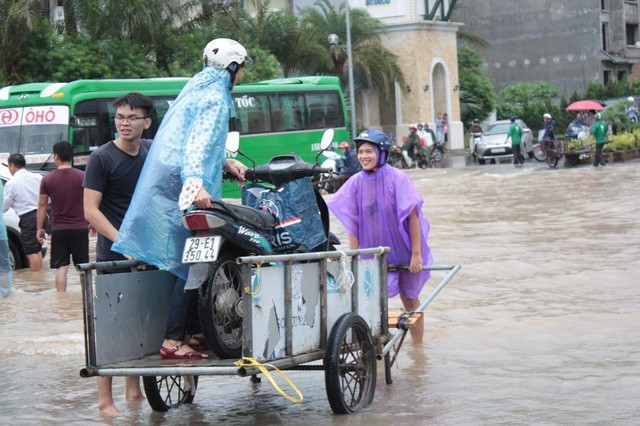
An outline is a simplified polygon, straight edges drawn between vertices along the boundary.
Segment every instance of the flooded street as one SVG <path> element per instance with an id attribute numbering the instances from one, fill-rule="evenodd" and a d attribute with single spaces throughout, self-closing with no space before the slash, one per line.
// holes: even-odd
<path id="1" fill-rule="evenodd" d="M 424 213 L 431 223 L 430 245 L 437 264 L 462 264 L 462 269 L 427 309 L 425 343 L 417 348 L 406 342 L 393 369 L 394 384 L 385 386 L 382 362 L 378 364 L 378 382 L 373 405 L 354 417 L 333 415 L 326 399 L 323 372 L 296 372 L 286 373 L 305 395 L 299 407 L 282 398 L 265 379 L 257 386 L 239 377 L 201 377 L 194 403 L 166 413 L 153 413 L 147 403 L 125 403 L 123 378 L 114 378 L 115 403 L 126 415 L 114 420 L 98 415 L 96 379 L 80 379 L 79 372 L 84 365 L 82 298 L 77 274 L 71 271 L 67 293 L 55 293 L 54 272 L 47 269 L 40 274 L 22 270 L 14 273 L 14 293 L 0 301 L 0 418 L 4 424 L 142 424 L 166 422 L 170 424 L 448 424 L 638 424 L 640 413 L 640 169 L 638 160 L 596 169 L 590 166 L 549 170 L 545 163 L 529 162 L 519 170 L 508 164 L 409 171 L 425 200 Z M 423 299 L 445 275 L 436 272 L 423 291 Z M 348 240 L 339 223 L 331 224 L 342 241 Z M 400 301 L 393 299 L 389 305 L 399 307 Z"/>

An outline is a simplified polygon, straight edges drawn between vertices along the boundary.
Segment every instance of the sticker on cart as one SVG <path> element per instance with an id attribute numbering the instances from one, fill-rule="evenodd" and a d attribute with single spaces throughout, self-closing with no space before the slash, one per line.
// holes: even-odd
<path id="1" fill-rule="evenodd" d="M 363 288 L 365 296 L 367 300 L 370 300 L 373 292 L 373 276 L 372 272 L 370 268 L 366 268 L 364 272 L 364 279 Z"/>

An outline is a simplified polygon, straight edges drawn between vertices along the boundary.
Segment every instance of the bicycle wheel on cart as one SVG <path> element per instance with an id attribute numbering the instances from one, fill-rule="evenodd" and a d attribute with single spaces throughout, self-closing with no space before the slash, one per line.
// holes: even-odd
<path id="1" fill-rule="evenodd" d="M 532 152 L 534 157 L 537 161 L 542 162 L 546 160 L 546 150 L 542 145 L 538 144 L 533 147 L 533 148 Z"/>
<path id="2" fill-rule="evenodd" d="M 337 320 L 331 331 L 328 341 L 324 361 L 326 390 L 328 399 L 333 412 L 337 414 L 348 414 L 355 413 L 372 402 L 374 396 L 376 383 L 376 357 L 373 339 L 369 326 L 363 318 L 354 313 L 346 313 Z"/>
<path id="3" fill-rule="evenodd" d="M 143 382 L 144 388 L 147 399 L 151 407 L 155 411 L 165 412 L 170 409 L 175 408 L 183 404 L 188 404 L 192 403 L 196 392 L 198 380 L 198 376 L 143 376 Z"/>

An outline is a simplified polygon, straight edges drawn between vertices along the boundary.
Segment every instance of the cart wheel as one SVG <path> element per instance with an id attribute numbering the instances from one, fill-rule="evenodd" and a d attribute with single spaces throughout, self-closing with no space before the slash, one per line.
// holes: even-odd
<path id="1" fill-rule="evenodd" d="M 536 160 L 540 162 L 541 162 L 545 161 L 547 156 L 546 151 L 543 146 L 537 145 L 533 147 L 533 155 Z"/>
<path id="2" fill-rule="evenodd" d="M 574 166 L 578 165 L 579 163 L 579 156 L 577 155 L 565 155 L 565 157 L 569 165 Z"/>
<path id="3" fill-rule="evenodd" d="M 546 157 L 546 161 L 549 167 L 554 168 L 557 166 L 558 161 L 559 157 L 557 151 L 553 149 L 548 149 Z"/>
<path id="4" fill-rule="evenodd" d="M 143 376 L 143 383 L 146 396 L 151 408 L 155 411 L 165 412 L 172 408 L 176 408 L 182 404 L 188 404 L 192 403 L 196 392 L 198 380 L 198 376 Z"/>
<path id="5" fill-rule="evenodd" d="M 210 269 L 211 273 L 207 281 L 199 290 L 199 314 L 202 331 L 211 350 L 221 359 L 240 358 L 242 349 L 242 318 L 241 314 L 242 288 L 243 290 L 240 267 L 235 263 L 235 258 L 227 254 L 223 256 L 214 263 Z"/>
<path id="6" fill-rule="evenodd" d="M 355 413 L 372 402 L 374 396 L 376 383 L 376 361 L 375 350 L 372 335 L 369 327 L 363 318 L 354 313 L 346 313 L 337 320 L 331 331 L 327 344 L 327 350 L 324 357 L 325 381 L 328 400 L 334 413 L 339 414 L 348 414 Z"/>
<path id="7" fill-rule="evenodd" d="M 435 162 L 440 162 L 443 158 L 443 154 L 441 150 L 436 148 L 431 154 Z"/>

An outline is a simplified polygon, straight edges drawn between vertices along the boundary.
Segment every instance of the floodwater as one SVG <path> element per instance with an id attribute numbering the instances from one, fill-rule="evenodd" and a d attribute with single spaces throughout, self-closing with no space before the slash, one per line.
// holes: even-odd
<path id="1" fill-rule="evenodd" d="M 78 376 L 84 360 L 81 294 L 76 274 L 71 273 L 68 293 L 56 294 L 53 270 L 35 274 L 23 269 L 15 273 L 14 294 L 0 302 L 0 422 L 7 424 L 141 424 L 165 422 L 169 424 L 432 424 L 447 425 L 480 424 L 639 424 L 640 410 L 640 162 L 633 161 L 596 169 L 588 165 L 551 171 L 545 164 L 528 162 L 522 170 L 506 164 L 409 171 L 425 200 L 424 211 L 431 223 L 430 244 L 437 264 L 462 264 L 462 269 L 427 309 L 425 343 L 417 347 L 405 342 L 393 371 L 394 384 L 386 386 L 381 363 L 373 405 L 353 417 L 332 415 L 326 397 L 322 372 L 291 372 L 287 374 L 304 394 L 304 402 L 298 406 L 278 395 L 266 379 L 256 386 L 244 377 L 201 377 L 194 403 L 165 413 L 154 413 L 146 403 L 125 403 L 122 378 L 114 378 L 114 400 L 125 416 L 109 420 L 98 415 L 96 381 Z M 425 298 L 445 274 L 436 272 L 422 294 Z M 343 229 L 334 222 L 333 229 L 346 241 Z"/>

